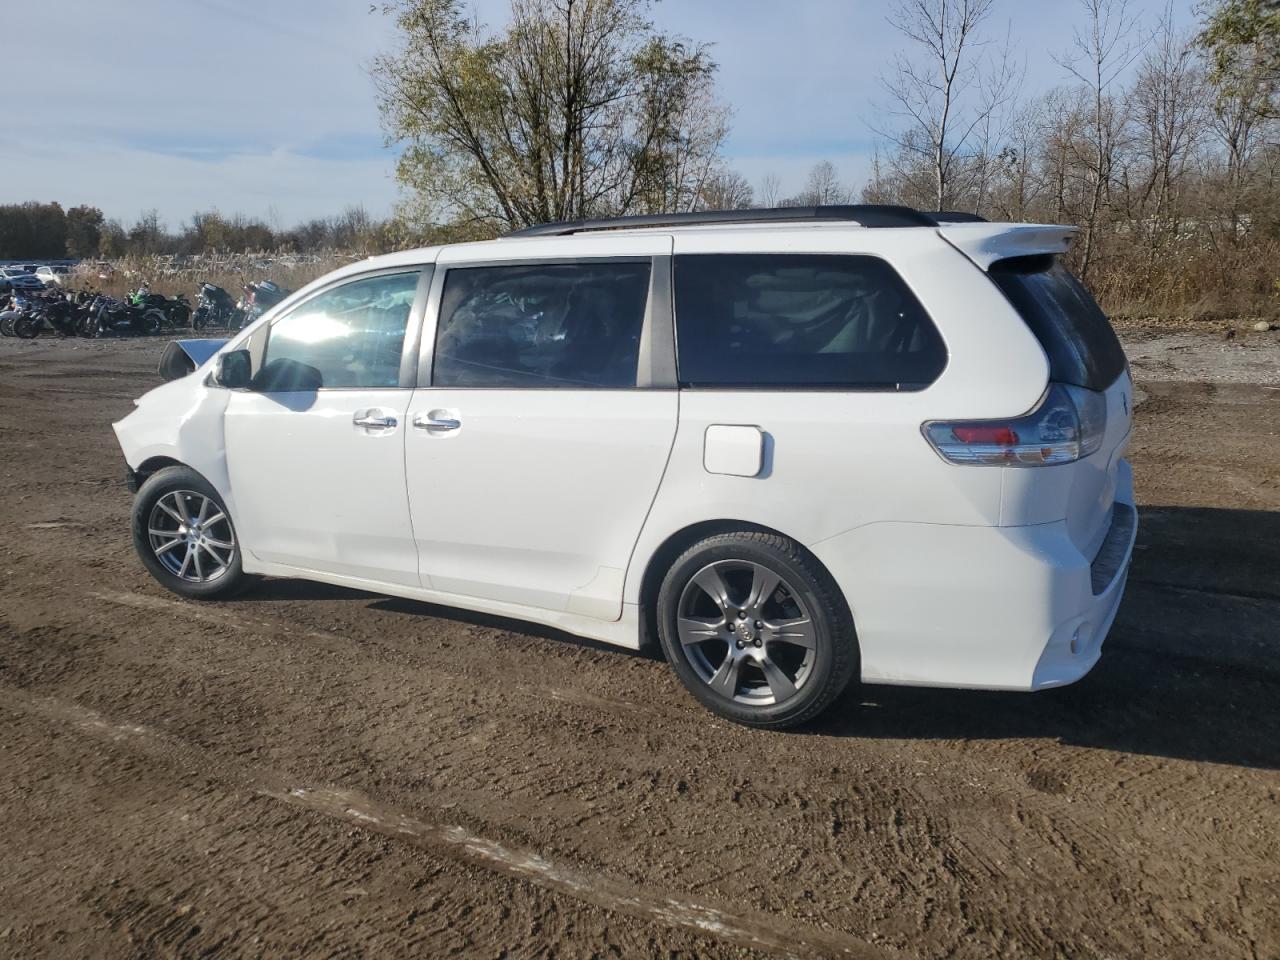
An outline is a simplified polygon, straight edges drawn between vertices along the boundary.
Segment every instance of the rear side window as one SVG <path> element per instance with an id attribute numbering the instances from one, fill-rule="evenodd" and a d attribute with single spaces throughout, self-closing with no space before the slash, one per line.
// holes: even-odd
<path id="1" fill-rule="evenodd" d="M 449 269 L 446 276 L 439 315 L 432 386 L 472 387 L 605 388 L 634 387 L 650 274 L 649 261 L 605 261 L 564 264 L 539 264 Z"/>
<path id="2" fill-rule="evenodd" d="M 1066 268 L 1051 257 L 1029 257 L 999 261 L 991 266 L 989 273 L 1037 338 L 1049 359 L 1051 380 L 1099 391 L 1109 388 L 1125 367 L 1125 355 L 1113 328 L 1088 291 Z"/>
<path id="3" fill-rule="evenodd" d="M 870 390 L 918 390 L 934 382 L 946 364 L 946 347 L 928 315 L 896 272 L 880 258 L 850 255 L 744 255 L 696 254 L 675 257 L 675 302 L 679 379 L 683 385 L 696 387 L 811 388 Z"/>

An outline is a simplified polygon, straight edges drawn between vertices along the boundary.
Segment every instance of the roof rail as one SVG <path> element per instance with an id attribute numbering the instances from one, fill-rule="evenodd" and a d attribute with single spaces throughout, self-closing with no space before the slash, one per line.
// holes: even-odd
<path id="1" fill-rule="evenodd" d="M 988 219 L 974 212 L 951 211 L 939 211 L 928 214 L 939 223 L 987 223 Z"/>
<path id="2" fill-rule="evenodd" d="M 507 237 L 561 236 L 583 232 L 721 224 L 774 223 L 802 221 L 847 221 L 866 227 L 902 227 L 937 226 L 943 215 L 928 214 L 905 206 L 883 205 L 826 205 L 822 206 L 733 210 L 629 216 L 591 220 L 562 221 L 526 227 L 509 233 Z"/>

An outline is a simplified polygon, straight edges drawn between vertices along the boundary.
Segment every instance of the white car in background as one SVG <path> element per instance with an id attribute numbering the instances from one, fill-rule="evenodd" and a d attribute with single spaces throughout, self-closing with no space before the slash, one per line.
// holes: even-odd
<path id="1" fill-rule="evenodd" d="M 30 292 L 39 291 L 45 289 L 45 285 L 38 277 L 24 269 L 9 267 L 0 267 L 0 291 Z"/>
<path id="2" fill-rule="evenodd" d="M 1128 448 L 1132 387 L 1120 342 L 1092 298 L 1059 262 L 1074 228 L 996 223 L 894 207 L 855 206 L 662 216 L 551 224 L 493 241 L 394 253 L 340 269 L 297 292 L 229 341 L 193 341 L 174 372 L 199 368 L 148 393 L 115 428 L 137 489 L 132 532 L 140 558 L 159 582 L 187 598 L 226 597 L 255 575 L 297 577 L 529 620 L 629 648 L 658 641 L 683 684 L 708 708 L 735 721 L 768 728 L 798 724 L 828 707 L 855 676 L 867 682 L 1033 691 L 1076 681 L 1094 665 L 1121 600 L 1137 526 Z"/>
<path id="3" fill-rule="evenodd" d="M 70 275 L 70 271 L 68 267 L 62 266 L 39 266 L 35 271 L 34 276 L 47 286 L 61 286 Z"/>

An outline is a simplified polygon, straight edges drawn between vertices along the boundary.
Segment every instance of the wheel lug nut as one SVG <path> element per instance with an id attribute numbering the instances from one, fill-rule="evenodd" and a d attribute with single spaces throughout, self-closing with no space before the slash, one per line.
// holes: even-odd
<path id="1" fill-rule="evenodd" d="M 746 613 L 747 612 L 739 610 L 738 615 L 739 619 L 745 619 L 746 617 Z"/>
<path id="2" fill-rule="evenodd" d="M 761 629 L 763 625 L 761 621 L 757 620 L 753 623 L 756 629 Z"/>
<path id="3" fill-rule="evenodd" d="M 757 637 L 754 641 L 754 645 L 757 647 L 762 647 L 762 642 L 761 638 Z"/>

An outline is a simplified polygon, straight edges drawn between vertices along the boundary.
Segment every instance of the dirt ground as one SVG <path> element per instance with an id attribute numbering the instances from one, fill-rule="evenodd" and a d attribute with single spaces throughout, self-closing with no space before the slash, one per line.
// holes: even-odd
<path id="1" fill-rule="evenodd" d="M 716 720 L 687 697 L 664 662 L 506 621 L 304 583 L 271 580 L 236 601 L 212 605 L 177 601 L 149 578 L 131 552 L 121 458 L 109 426 L 154 382 L 159 341 L 0 342 L 0 956 L 535 956 L 1162 957 L 1280 958 L 1280 335 L 1127 327 L 1123 331 L 1141 389 L 1134 448 L 1143 521 L 1128 594 L 1097 670 L 1074 687 L 1033 695 L 869 687 L 854 690 L 821 722 L 799 733 L 757 733 Z"/>

